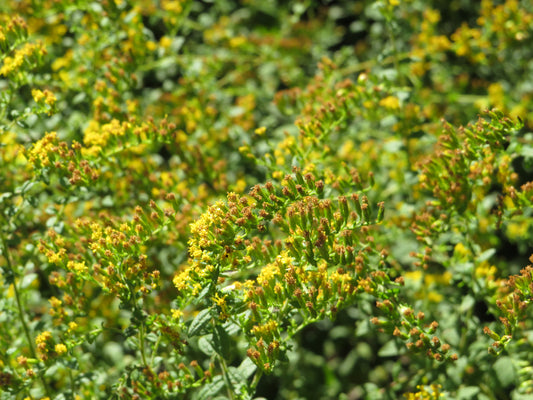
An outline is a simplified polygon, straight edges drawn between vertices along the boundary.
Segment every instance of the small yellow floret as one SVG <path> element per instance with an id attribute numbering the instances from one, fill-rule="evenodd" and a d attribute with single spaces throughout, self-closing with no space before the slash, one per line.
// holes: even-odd
<path id="1" fill-rule="evenodd" d="M 54 348 L 55 352 L 59 355 L 65 354 L 67 351 L 67 347 L 63 344 L 56 344 Z"/>

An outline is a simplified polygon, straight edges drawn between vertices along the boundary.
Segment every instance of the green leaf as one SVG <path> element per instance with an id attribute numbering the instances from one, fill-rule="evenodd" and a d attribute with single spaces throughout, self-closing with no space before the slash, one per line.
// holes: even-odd
<path id="1" fill-rule="evenodd" d="M 480 391 L 479 387 L 471 386 L 467 386 L 469 387 L 461 387 L 457 392 L 457 400 L 461 400 L 461 399 L 465 400 L 469 400 L 475 398 L 475 394 L 476 396 Z"/>
<path id="2" fill-rule="evenodd" d="M 391 340 L 391 341 L 387 342 L 378 352 L 378 356 L 383 357 L 389 357 L 398 355 L 398 350 L 397 346 L 395 342 Z"/>
<path id="3" fill-rule="evenodd" d="M 103 355 L 107 361 L 114 365 L 123 365 L 124 361 L 124 350 L 122 346 L 118 343 L 113 341 L 110 341 L 103 345 L 102 352 L 103 350 Z"/>
<path id="4" fill-rule="evenodd" d="M 475 300 L 473 296 L 467 295 L 463 297 L 463 299 L 460 306 L 460 309 L 459 309 L 461 313 L 464 313 L 471 309 L 475 303 Z"/>
<path id="5" fill-rule="evenodd" d="M 27 181 L 26 181 L 20 186 L 16 188 L 14 192 L 17 193 L 24 194 L 30 190 L 32 190 L 30 189 L 38 183 L 36 182 L 29 180 Z"/>
<path id="6" fill-rule="evenodd" d="M 525 146 L 521 149 L 520 154 L 525 158 L 533 158 L 533 147 Z"/>
<path id="7" fill-rule="evenodd" d="M 24 276 L 21 283 L 21 289 L 25 289 L 29 287 L 34 281 L 36 278 L 37 280 L 37 274 L 35 273 L 31 273 Z"/>
<path id="8" fill-rule="evenodd" d="M 485 251 L 478 256 L 476 261 L 480 263 L 489 259 L 496 253 L 496 249 L 492 248 Z"/>
<path id="9" fill-rule="evenodd" d="M 4 200 L 9 198 L 13 196 L 14 195 L 10 192 L 5 192 L 1 194 L 0 195 L 0 203 L 4 202 Z"/>
<path id="10" fill-rule="evenodd" d="M 205 328 L 211 319 L 211 309 L 205 309 L 200 311 L 193 321 L 191 323 L 188 330 L 188 336 L 191 337 L 199 335 Z"/>
<path id="11" fill-rule="evenodd" d="M 210 285 L 206 285 L 200 292 L 193 301 L 193 304 L 199 304 L 200 300 L 201 300 L 210 292 L 212 288 L 212 284 L 208 284 Z"/>
<path id="12" fill-rule="evenodd" d="M 231 384 L 236 391 L 240 391 L 241 387 L 245 385 L 246 383 L 245 378 L 244 380 L 237 368 L 233 367 L 228 367 L 228 374 Z"/>
<path id="13" fill-rule="evenodd" d="M 237 334 L 241 331 L 241 327 L 235 323 L 230 321 L 227 321 L 227 322 L 223 324 L 223 327 L 225 331 L 226 331 L 228 335 L 232 336 Z"/>
<path id="14" fill-rule="evenodd" d="M 195 398 L 195 400 L 208 400 L 213 398 L 211 397 L 217 395 L 220 391 L 225 385 L 223 378 L 221 375 L 214 377 L 213 381 L 203 386 L 202 387 L 198 394 Z"/>
<path id="15" fill-rule="evenodd" d="M 205 335 L 207 336 L 202 336 L 198 341 L 198 346 L 200 350 L 201 351 L 208 356 L 211 356 L 216 353 L 212 343 L 212 335 Z"/>
<path id="16" fill-rule="evenodd" d="M 511 357 L 503 356 L 496 361 L 493 366 L 497 378 L 502 387 L 507 387 L 511 385 L 515 382 L 516 376 L 514 367 Z"/>
<path id="17" fill-rule="evenodd" d="M 239 374 L 245 379 L 247 379 L 252 375 L 254 374 L 257 368 L 257 366 L 252 362 L 250 358 L 245 358 L 241 364 L 239 365 L 238 370 Z"/>
<path id="18" fill-rule="evenodd" d="M 250 377 L 255 372 L 257 368 L 255 364 L 248 358 L 246 358 L 239 367 L 228 367 L 228 375 L 231 383 L 233 387 L 236 391 L 239 391 L 247 386 L 247 381 Z"/>
<path id="19" fill-rule="evenodd" d="M 223 326 L 217 325 L 213 333 L 213 347 L 216 352 L 224 358 L 227 359 L 231 356 L 229 351 L 231 346 L 230 337 L 226 330 L 225 330 Z"/>
<path id="20" fill-rule="evenodd" d="M 44 376 L 49 377 L 57 376 L 59 370 L 61 366 L 57 363 L 58 364 L 53 364 L 45 371 Z"/>

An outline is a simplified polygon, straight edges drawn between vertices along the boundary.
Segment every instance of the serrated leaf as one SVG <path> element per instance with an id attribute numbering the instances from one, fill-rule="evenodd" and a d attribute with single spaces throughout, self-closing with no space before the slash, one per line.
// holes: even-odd
<path id="1" fill-rule="evenodd" d="M 203 329 L 207 326 L 211 319 L 211 309 L 205 309 L 200 311 L 191 323 L 188 330 L 188 336 L 191 337 L 196 336 L 201 333 Z"/>

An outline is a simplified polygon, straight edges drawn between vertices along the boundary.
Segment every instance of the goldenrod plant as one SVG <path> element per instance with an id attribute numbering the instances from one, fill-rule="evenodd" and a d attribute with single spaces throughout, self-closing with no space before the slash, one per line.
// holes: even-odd
<path id="1" fill-rule="evenodd" d="M 241 399 L 525 399 L 533 396 L 532 347 L 533 251 L 530 238 L 533 231 L 533 46 L 533 4 L 525 0 L 448 1 L 396 0 L 325 1 L 61 0 L 53 1 L 4 1 L 0 7 L 0 399 L 60 399 Z"/>

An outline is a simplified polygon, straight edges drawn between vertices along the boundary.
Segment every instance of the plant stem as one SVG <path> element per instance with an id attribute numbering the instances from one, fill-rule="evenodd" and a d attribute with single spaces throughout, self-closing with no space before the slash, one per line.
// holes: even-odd
<path id="1" fill-rule="evenodd" d="M 2 244 L 2 252 L 6 261 L 6 263 L 13 276 L 13 285 L 16 302 L 17 306 L 18 316 L 23 328 L 24 332 L 30 351 L 32 358 L 38 359 L 33 343 L 30 333 L 29 328 L 24 317 L 24 308 L 22 304 L 21 296 L 19 290 L 17 286 L 16 277 L 16 272 L 12 264 L 6 239 L 2 231 L 0 233 Z M 47 383 L 42 375 L 40 375 L 40 379 L 42 383 L 45 394 L 50 398 L 50 394 Z"/>
<path id="2" fill-rule="evenodd" d="M 226 384 L 229 399 L 232 400 L 234 399 L 233 392 L 233 386 L 229 378 L 229 374 L 227 366 L 223 357 L 219 355 L 217 355 L 218 360 L 220 364 L 222 370 L 223 378 Z"/>
<path id="3" fill-rule="evenodd" d="M 37 358 L 37 357 L 29 331 L 29 329 L 24 317 L 24 310 L 22 304 L 21 298 L 15 279 L 13 279 L 13 285 L 19 318 L 23 327 L 24 331 L 30 350 L 30 352 L 33 358 Z M 16 275 L 11 262 L 6 241 L 4 236 L 2 233 L 2 242 L 4 257 L 9 268 L 14 276 Z"/>
<path id="4" fill-rule="evenodd" d="M 68 370 L 69 378 L 70 382 L 71 392 L 70 398 L 74 398 L 74 393 L 76 393 L 75 388 L 75 384 L 72 372 L 72 369 L 69 368 Z"/>
<path id="5" fill-rule="evenodd" d="M 141 356 L 142 361 L 145 367 L 149 368 L 149 364 L 147 362 L 145 354 L 145 348 L 144 343 L 145 339 L 144 337 L 145 325 L 144 320 L 140 323 L 139 330 L 139 344 Z"/>
<path id="6" fill-rule="evenodd" d="M 262 370 L 258 370 L 254 375 L 253 379 L 249 387 L 253 390 L 252 394 L 255 393 L 255 390 L 260 381 L 261 378 L 263 374 Z"/>

